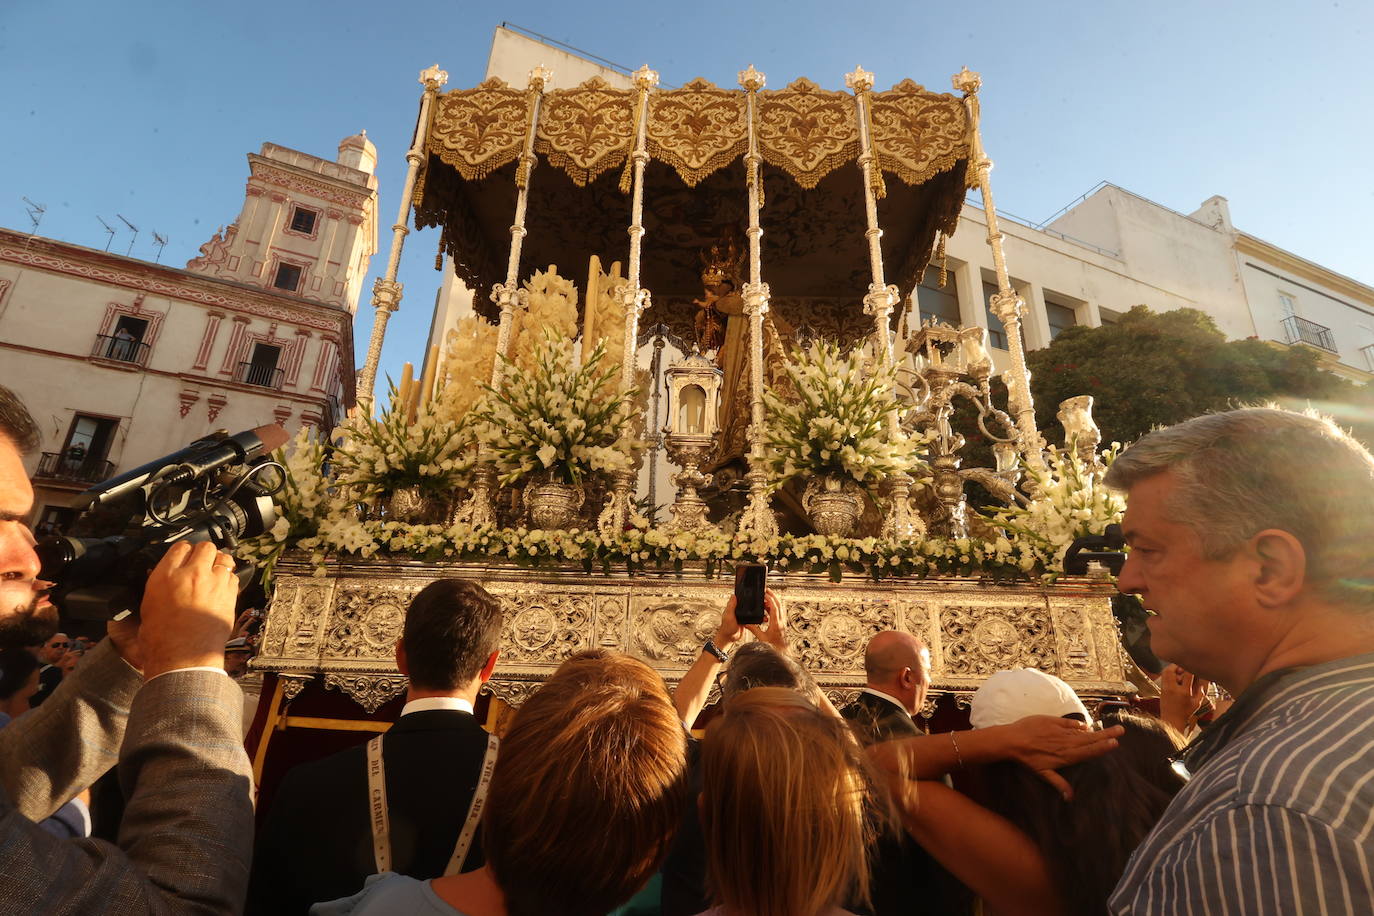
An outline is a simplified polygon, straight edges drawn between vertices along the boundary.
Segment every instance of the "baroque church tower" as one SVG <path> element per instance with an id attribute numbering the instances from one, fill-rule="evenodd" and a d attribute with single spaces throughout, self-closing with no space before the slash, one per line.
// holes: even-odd
<path id="1" fill-rule="evenodd" d="M 377 206 L 376 149 L 364 131 L 341 141 L 335 163 L 271 143 L 264 143 L 260 153 L 248 155 L 251 170 L 242 212 L 234 223 L 218 231 L 186 266 L 189 271 L 298 296 L 355 313 L 371 255 L 377 251 Z"/>

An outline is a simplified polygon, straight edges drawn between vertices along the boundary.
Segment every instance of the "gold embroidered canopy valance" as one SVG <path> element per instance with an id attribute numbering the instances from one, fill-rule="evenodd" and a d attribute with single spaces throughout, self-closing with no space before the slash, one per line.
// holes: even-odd
<path id="1" fill-rule="evenodd" d="M 841 295 L 864 290 L 863 207 L 856 95 L 799 79 L 783 89 L 759 91 L 754 116 L 765 189 L 764 262 L 775 292 L 797 295 Z M 749 124 L 748 93 L 697 79 L 677 89 L 654 90 L 648 97 L 646 133 L 649 162 L 645 180 L 645 286 L 659 296 L 694 290 L 698 251 L 719 239 L 722 226 L 742 223 Z M 637 130 L 636 90 L 615 88 L 597 77 L 575 88 L 547 90 L 540 98 L 532 150 L 544 167 L 530 183 L 525 262 L 534 265 L 585 263 L 589 252 L 615 259 L 625 247 L 625 170 Z M 477 87 L 438 94 L 425 146 L 429 157 L 416 188 L 417 226 L 444 226 L 444 244 L 462 280 L 481 291 L 502 280 L 500 254 L 509 231 L 516 182 L 526 177 L 517 166 L 527 141 L 536 90 L 514 88 L 493 77 Z M 870 95 L 872 144 L 877 170 L 901 182 L 886 182 L 881 207 L 885 255 L 905 291 L 920 277 L 938 232 L 953 230 L 964 191 L 971 135 L 963 99 L 906 81 Z"/>

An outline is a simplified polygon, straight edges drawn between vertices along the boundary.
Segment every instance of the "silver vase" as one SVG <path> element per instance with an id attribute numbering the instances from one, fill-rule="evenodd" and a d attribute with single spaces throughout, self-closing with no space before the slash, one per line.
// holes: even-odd
<path id="1" fill-rule="evenodd" d="M 824 535 L 846 537 L 852 534 L 862 513 L 863 490 L 850 478 L 832 475 L 811 478 L 803 492 L 802 503 L 817 533 Z"/>
<path id="2" fill-rule="evenodd" d="M 523 501 L 527 511 L 530 526 L 547 530 L 570 528 L 578 518 L 585 496 L 581 487 L 553 482 L 542 481 L 529 483 L 524 490 Z"/>

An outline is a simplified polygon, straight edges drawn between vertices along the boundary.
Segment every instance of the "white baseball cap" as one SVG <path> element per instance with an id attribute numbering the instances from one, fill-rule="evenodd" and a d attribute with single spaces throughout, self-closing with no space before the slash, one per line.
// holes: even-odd
<path id="1" fill-rule="evenodd" d="M 1091 727 L 1093 721 L 1085 706 L 1070 686 L 1059 678 L 1031 668 L 1015 668 L 997 672 L 986 679 L 972 697 L 969 722 L 975 729 L 1009 724 L 1030 715 L 1047 715 L 1061 717 L 1077 714 Z"/>

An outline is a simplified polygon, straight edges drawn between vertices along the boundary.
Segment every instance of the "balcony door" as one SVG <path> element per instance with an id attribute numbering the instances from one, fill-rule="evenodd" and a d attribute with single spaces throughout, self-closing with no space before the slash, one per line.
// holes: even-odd
<path id="1" fill-rule="evenodd" d="M 113 443 L 114 435 L 118 427 L 119 420 L 115 418 L 76 414 L 73 419 L 62 453 L 65 459 L 70 462 L 104 462 Z"/>
<path id="2" fill-rule="evenodd" d="M 280 386 L 277 377 L 278 364 L 281 356 L 281 347 L 262 343 L 256 343 L 253 348 L 252 355 L 247 368 L 246 379 L 248 384 L 276 388 Z"/>

